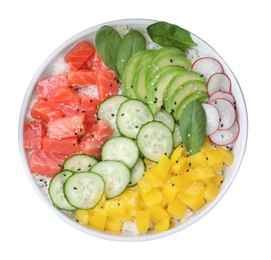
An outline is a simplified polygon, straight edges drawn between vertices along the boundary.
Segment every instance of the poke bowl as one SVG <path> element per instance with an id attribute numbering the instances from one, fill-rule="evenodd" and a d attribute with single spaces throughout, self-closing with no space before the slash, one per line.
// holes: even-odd
<path id="1" fill-rule="evenodd" d="M 239 169 L 246 149 L 248 125 L 246 105 L 239 83 L 228 65 L 214 49 L 199 37 L 175 24 L 145 19 L 127 19 L 108 22 L 88 29 L 76 35 L 57 48 L 45 61 L 36 72 L 28 88 L 22 105 L 19 123 L 19 145 L 22 159 L 26 173 L 35 191 L 50 209 L 67 223 L 88 234 L 105 239 L 124 241 L 139 241 L 160 238 L 182 230 L 194 223 L 207 214 L 223 197 L 232 183 Z"/>

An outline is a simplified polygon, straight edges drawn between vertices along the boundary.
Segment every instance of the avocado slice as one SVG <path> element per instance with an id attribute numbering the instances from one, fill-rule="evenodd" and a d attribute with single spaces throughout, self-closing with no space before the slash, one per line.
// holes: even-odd
<path id="1" fill-rule="evenodd" d="M 177 48 L 173 47 L 163 47 L 156 52 L 154 56 L 150 62 L 150 67 L 148 70 L 147 80 L 147 84 L 148 84 L 153 75 L 160 69 L 165 67 L 168 66 L 178 66 L 182 67 L 186 69 L 190 69 L 192 65 L 190 61 L 186 58 L 184 52 L 181 50 Z"/>
<path id="2" fill-rule="evenodd" d="M 127 63 L 123 73 L 122 82 L 122 86 L 124 95 L 130 98 L 135 98 L 135 94 L 133 88 L 133 72 L 135 69 L 135 65 L 139 59 L 147 53 L 151 51 L 149 50 L 142 50 L 144 51 L 140 51 L 131 56 Z"/>
<path id="3" fill-rule="evenodd" d="M 163 68 L 162 68 L 155 73 L 147 84 L 147 102 L 152 113 L 155 114 L 158 112 L 163 104 L 163 99 L 164 91 L 172 79 L 181 72 L 185 71 L 185 69 L 181 67 L 175 66 L 168 66 Z"/>
<path id="4" fill-rule="evenodd" d="M 132 83 L 135 96 L 137 99 L 142 101 L 146 103 L 147 101 L 146 82 L 146 76 L 148 71 L 149 65 L 150 60 L 151 60 L 155 53 L 154 49 L 153 51 L 149 50 L 151 51 L 146 51 L 145 55 L 144 55 L 137 61 L 135 65 L 135 69 L 133 72 L 132 79 L 133 77 L 133 83 Z"/>
<path id="5" fill-rule="evenodd" d="M 186 97 L 195 92 L 200 92 L 207 93 L 206 90 L 206 83 L 204 82 L 199 81 L 195 80 L 193 80 L 184 84 L 178 89 L 175 91 L 174 95 L 171 100 L 171 108 L 173 109 L 170 111 L 174 113 L 177 107 Z"/>
<path id="6" fill-rule="evenodd" d="M 165 90 L 163 100 L 164 98 L 164 105 L 165 109 L 169 114 L 172 110 L 172 106 L 173 100 L 172 102 L 173 97 L 176 92 L 177 89 L 183 88 L 183 85 L 190 81 L 195 80 L 200 81 L 205 83 L 206 81 L 206 79 L 200 74 L 196 72 L 189 71 L 185 71 L 180 73 L 175 77 L 173 78 L 168 86 Z"/>
<path id="7" fill-rule="evenodd" d="M 184 109 L 190 102 L 197 101 L 203 103 L 208 101 L 208 96 L 207 92 L 197 91 L 194 92 L 184 98 L 177 106 L 173 115 L 174 115 L 175 120 L 180 120 L 181 117 Z"/>

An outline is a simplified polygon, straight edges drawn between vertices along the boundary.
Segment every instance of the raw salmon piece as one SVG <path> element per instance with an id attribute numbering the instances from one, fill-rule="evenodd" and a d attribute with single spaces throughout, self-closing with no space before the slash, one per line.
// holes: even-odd
<path id="1" fill-rule="evenodd" d="M 68 74 L 68 81 L 70 86 L 81 87 L 87 86 L 89 85 L 96 84 L 96 76 L 94 71 L 87 70 L 83 69 L 85 70 L 71 70 Z"/>
<path id="2" fill-rule="evenodd" d="M 86 61 L 84 65 L 85 66 L 89 69 L 95 71 L 99 69 L 109 69 L 102 61 L 98 54 L 96 50 L 95 50 L 94 54 L 91 55 Z"/>
<path id="3" fill-rule="evenodd" d="M 33 121 L 26 122 L 24 125 L 24 148 L 30 150 L 41 150 L 42 148 L 42 139 L 46 134 L 46 128 L 45 124 L 33 120 Z"/>
<path id="4" fill-rule="evenodd" d="M 51 178 L 58 172 L 62 170 L 63 164 L 66 158 L 66 156 L 59 154 L 55 153 L 51 153 L 43 151 L 34 151 L 34 152 L 31 156 L 29 162 L 30 171 L 34 174 L 36 174 Z"/>
<path id="5" fill-rule="evenodd" d="M 103 144 L 112 136 L 114 132 L 110 126 L 103 120 L 99 120 L 98 122 L 94 124 L 90 131 L 84 136 L 79 145 L 80 152 L 100 158 L 102 147 Z"/>
<path id="6" fill-rule="evenodd" d="M 46 99 L 52 90 L 58 87 L 68 86 L 68 82 L 67 77 L 65 74 L 61 74 L 39 81 L 36 85 L 37 93 L 37 97 L 39 98 Z"/>
<path id="7" fill-rule="evenodd" d="M 78 142 L 78 138 L 77 137 L 73 137 L 60 140 L 55 139 L 51 139 L 47 136 L 45 136 L 42 141 L 43 151 L 51 153 L 56 153 L 64 155 L 68 157 L 74 155 L 74 154 L 79 152 Z"/>
<path id="8" fill-rule="evenodd" d="M 80 68 L 93 53 L 94 53 L 95 49 L 89 45 L 86 41 L 82 41 L 78 43 L 77 43 L 65 57 L 64 59 L 71 69 L 76 70 Z"/>

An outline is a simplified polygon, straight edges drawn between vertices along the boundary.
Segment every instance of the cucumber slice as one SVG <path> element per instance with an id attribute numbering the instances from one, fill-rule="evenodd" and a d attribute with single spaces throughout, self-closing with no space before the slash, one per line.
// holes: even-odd
<path id="1" fill-rule="evenodd" d="M 117 96 L 113 96 L 107 99 L 100 104 L 98 112 L 98 118 L 106 121 L 108 124 L 113 130 L 118 132 L 118 130 L 116 124 L 116 115 L 119 108 L 122 103 L 128 99 L 127 97 L 120 95 L 115 95 Z"/>
<path id="2" fill-rule="evenodd" d="M 175 124 L 175 126 L 173 134 L 173 142 L 174 148 L 175 148 L 181 144 L 182 143 L 182 139 L 179 126 L 178 124 Z"/>
<path id="3" fill-rule="evenodd" d="M 128 100 L 124 102 L 123 102 L 120 107 L 117 114 L 117 121 L 116 119 L 118 129 L 121 134 L 127 137 L 134 139 L 136 139 L 139 130 L 142 125 L 154 119 L 153 115 L 146 104 L 145 105 L 142 101 L 136 100 Z"/>
<path id="4" fill-rule="evenodd" d="M 162 123 L 160 122 L 149 122 L 141 127 L 137 137 L 137 143 L 140 151 L 143 155 L 145 157 L 150 160 L 154 162 L 159 162 L 160 159 L 163 154 L 170 156 L 172 152 L 173 148 L 173 139 L 172 134 L 169 128 Z"/>
<path id="5" fill-rule="evenodd" d="M 135 165 L 131 170 L 131 176 L 130 181 L 128 186 L 130 187 L 136 185 L 138 182 L 143 176 L 146 169 L 145 163 L 141 157 L 139 157 Z"/>
<path id="6" fill-rule="evenodd" d="M 103 178 L 99 175 L 94 173 L 85 171 L 85 172 L 76 173 L 69 177 L 66 181 L 64 185 L 64 194 L 67 200 L 70 204 L 78 209 L 85 209 L 85 210 L 94 208 L 98 203 L 101 199 L 104 193 L 105 185 Z"/>
<path id="7" fill-rule="evenodd" d="M 130 98 L 135 98 L 135 96 L 132 83 L 133 83 L 133 72 L 135 68 L 135 65 L 140 58 L 147 52 L 150 52 L 147 50 L 142 50 L 144 51 L 140 51 L 131 56 L 126 65 L 125 69 L 123 73 L 122 82 L 122 86 L 125 97 L 126 96 Z"/>
<path id="8" fill-rule="evenodd" d="M 155 121 L 159 121 L 165 124 L 171 131 L 172 133 L 174 130 L 175 126 L 175 122 L 173 116 L 165 111 L 166 110 L 162 109 L 155 115 Z"/>
<path id="9" fill-rule="evenodd" d="M 106 198 L 113 198 L 118 196 L 123 192 L 124 192 L 126 188 L 130 181 L 130 171 L 128 167 L 123 163 L 118 161 L 102 161 L 93 166 L 92 170 L 91 171 L 96 173 L 102 176 L 102 177 L 105 181 L 105 194 Z"/>
<path id="10" fill-rule="evenodd" d="M 60 210 L 72 211 L 76 210 L 76 208 L 69 204 L 64 195 L 63 188 L 63 186 L 65 182 L 69 177 L 73 175 L 73 172 L 69 170 L 64 170 L 54 175 L 55 176 L 51 179 L 50 184 L 48 190 L 49 196 L 52 202 L 57 208 L 62 209 Z"/>
<path id="11" fill-rule="evenodd" d="M 70 171 L 76 172 L 89 171 L 92 166 L 98 162 L 98 161 L 95 157 L 84 154 L 77 154 L 70 157 L 64 162 L 63 169 L 72 170 Z"/>
<path id="12" fill-rule="evenodd" d="M 120 161 L 126 164 L 126 165 L 130 170 L 135 165 L 138 159 L 139 155 L 139 151 L 137 146 L 135 142 L 132 140 L 126 137 L 113 137 L 104 143 L 102 150 L 101 156 L 102 160 L 113 160 Z"/>

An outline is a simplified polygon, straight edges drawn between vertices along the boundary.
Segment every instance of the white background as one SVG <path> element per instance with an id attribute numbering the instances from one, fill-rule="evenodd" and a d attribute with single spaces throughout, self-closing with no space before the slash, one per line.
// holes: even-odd
<path id="1" fill-rule="evenodd" d="M 267 0 L 249 1 L 228 0 L 222 1 L 173 1 L 169 0 L 151 1 L 143 0 L 127 1 L 50 1 L 21 1 L 3 0 L 0 4 L 0 91 L 1 121 L 0 134 L 1 160 L 0 183 L 0 259 L 90 259 L 94 257 L 124 259 L 234 259 L 271 259 L 270 244 L 271 222 L 270 205 L 271 196 L 270 137 L 270 103 L 271 90 L 270 79 L 271 73 L 270 28 L 271 20 Z M 42 202 L 33 189 L 23 169 L 18 148 L 17 133 L 20 108 L 28 85 L 39 66 L 54 49 L 74 35 L 85 29 L 104 22 L 124 18 L 147 18 L 166 21 L 177 24 L 201 37 L 217 50 L 232 69 L 240 83 L 248 106 L 249 124 L 249 135 L 247 151 L 238 175 L 226 195 L 212 211 L 198 222 L 185 230 L 166 238 L 142 243 L 126 243 L 107 241 L 87 235 L 73 228 L 60 219 Z"/>

